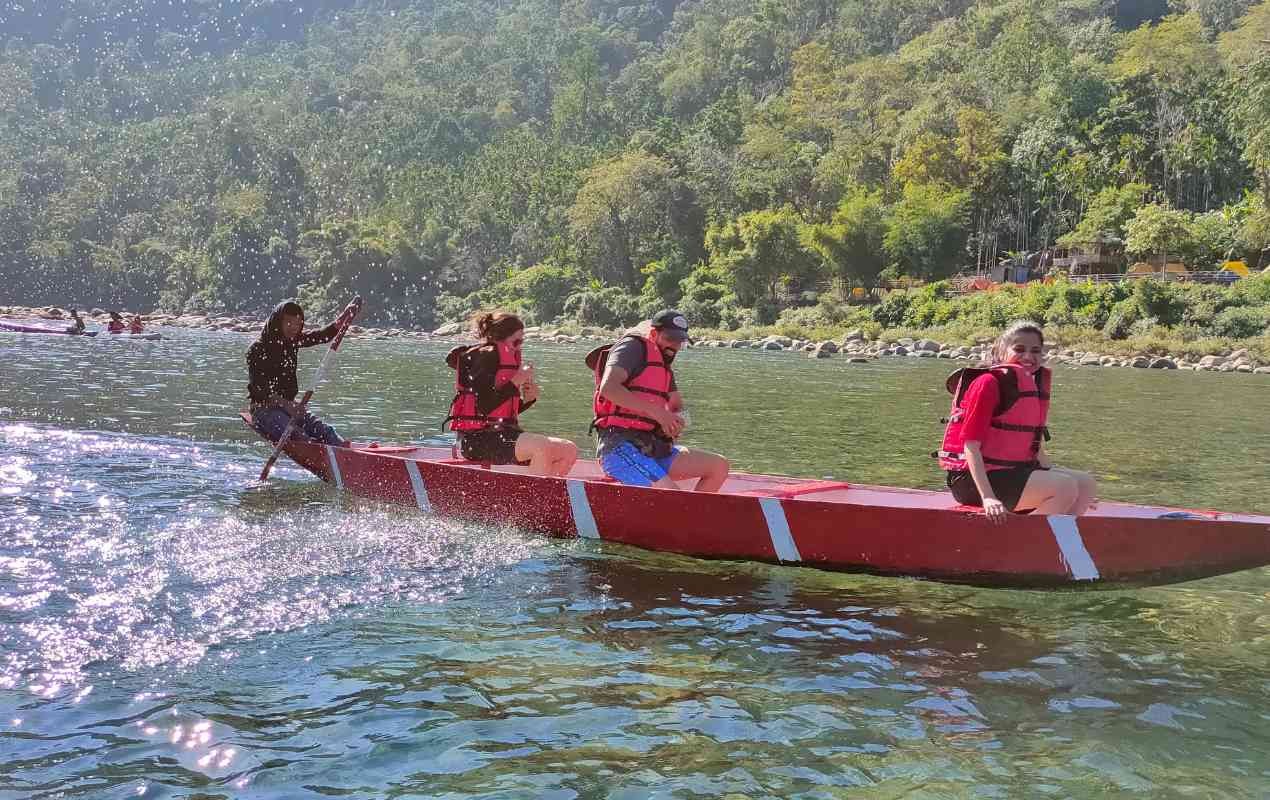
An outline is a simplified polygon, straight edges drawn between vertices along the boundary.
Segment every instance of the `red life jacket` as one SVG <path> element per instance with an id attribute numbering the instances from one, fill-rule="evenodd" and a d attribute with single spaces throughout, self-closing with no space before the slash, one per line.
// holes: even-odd
<path id="1" fill-rule="evenodd" d="M 661 430 L 657 422 L 636 410 L 620 406 L 601 396 L 599 388 L 605 371 L 608 355 L 613 345 L 606 345 L 587 353 L 586 364 L 593 370 L 596 386 L 593 401 L 593 428 L 626 428 L 645 431 Z M 629 333 L 625 338 L 635 338 L 643 342 L 645 347 L 644 364 L 627 377 L 623 384 L 628 390 L 657 396 L 668 407 L 674 372 L 665 363 L 660 350 L 650 338 Z"/>
<path id="2" fill-rule="evenodd" d="M 125 332 L 126 328 L 125 324 L 123 322 L 113 320 L 108 323 L 107 328 L 107 333 L 120 333 Z"/>
<path id="3" fill-rule="evenodd" d="M 481 414 L 477 407 L 477 394 L 470 384 L 472 360 L 480 350 L 495 349 L 500 357 L 493 385 L 497 389 L 508 383 L 520 368 L 521 360 L 519 352 L 503 343 L 487 344 L 456 347 L 447 354 L 446 363 L 456 371 L 455 394 L 447 417 L 442 426 L 449 424 L 451 430 L 461 433 L 501 428 L 518 427 L 518 418 L 521 404 L 519 391 L 486 414 Z"/>
<path id="4" fill-rule="evenodd" d="M 941 450 L 933 455 L 939 458 L 941 467 L 950 471 L 963 471 L 969 469 L 964 454 L 964 428 L 967 410 L 963 405 L 964 396 L 970 384 L 981 375 L 990 374 L 996 379 L 999 392 L 999 402 L 994 410 L 988 434 L 980 444 L 984 463 L 987 470 L 1035 466 L 1042 439 L 1050 438 L 1046 426 L 1050 400 L 1051 371 L 1044 367 L 1031 374 L 1017 365 L 995 365 L 988 368 L 960 369 L 948 377 L 946 385 L 953 399 Z"/>
<path id="5" fill-rule="evenodd" d="M 135 333 L 139 333 L 143 332 L 143 324 L 139 318 L 135 318 L 129 323 L 128 328 L 129 332 Z"/>

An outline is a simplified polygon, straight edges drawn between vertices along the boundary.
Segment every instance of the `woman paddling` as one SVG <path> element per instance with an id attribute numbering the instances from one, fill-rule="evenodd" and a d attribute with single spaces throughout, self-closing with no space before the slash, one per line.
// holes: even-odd
<path id="1" fill-rule="evenodd" d="M 296 431 L 313 440 L 335 446 L 348 446 L 348 442 L 331 427 L 308 412 L 295 400 L 299 390 L 297 375 L 298 349 L 326 343 L 334 339 L 351 307 L 346 308 L 339 319 L 316 331 L 303 332 L 305 319 L 302 307 L 293 300 L 287 300 L 275 307 L 256 342 L 251 345 L 246 356 L 249 375 L 248 391 L 252 418 L 255 427 L 275 443 L 280 439 L 293 416 L 300 415 L 296 421 Z"/>
<path id="2" fill-rule="evenodd" d="M 989 519 L 998 524 L 1007 520 L 1008 512 L 1081 515 L 1092 505 L 1097 486 L 1089 473 L 1053 467 L 1044 446 L 1051 385 L 1051 371 L 1044 366 L 1043 332 L 1037 323 L 1022 321 L 1014 323 L 994 342 L 991 367 L 960 370 L 951 375 L 947 384 L 954 397 L 941 451 L 936 454 L 947 473 L 947 483 L 955 499 L 965 505 L 982 506 Z"/>
<path id="3" fill-rule="evenodd" d="M 106 329 L 108 333 L 113 334 L 122 333 L 126 331 L 126 325 L 120 313 L 116 311 L 109 311 L 110 320 Z"/>
<path id="4" fill-rule="evenodd" d="M 539 388 L 534 381 L 534 367 L 522 361 L 524 323 L 512 313 L 479 313 L 474 320 L 475 333 L 482 340 L 478 345 L 453 348 L 446 358 L 447 364 L 456 371 L 456 392 L 446 421 L 457 434 L 464 459 L 495 464 L 520 464 L 529 466 L 531 474 L 557 476 L 567 475 L 577 458 L 578 447 L 569 440 L 526 432 L 519 426 L 519 414 L 530 407 L 539 397 Z"/>

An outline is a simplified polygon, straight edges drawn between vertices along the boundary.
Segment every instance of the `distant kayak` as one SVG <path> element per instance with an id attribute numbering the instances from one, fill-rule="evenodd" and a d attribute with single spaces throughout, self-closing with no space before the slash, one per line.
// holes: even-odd
<path id="1" fill-rule="evenodd" d="M 98 331 L 75 331 L 67 329 L 61 329 L 30 325 L 19 324 L 0 321 L 0 331 L 5 331 L 19 333 L 46 334 L 84 336 L 92 337 L 97 335 Z M 157 337 L 159 334 L 153 334 Z"/>
<path id="2" fill-rule="evenodd" d="M 162 339 L 162 335 L 157 332 L 149 332 L 137 333 L 124 332 L 109 334 L 106 338 L 114 340 L 138 340 L 153 341 Z"/>

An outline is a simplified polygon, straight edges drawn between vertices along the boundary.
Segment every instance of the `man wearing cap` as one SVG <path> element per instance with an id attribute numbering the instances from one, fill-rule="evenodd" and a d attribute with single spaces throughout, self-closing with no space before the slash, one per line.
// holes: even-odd
<path id="1" fill-rule="evenodd" d="M 679 311 L 665 310 L 626 334 L 615 344 L 588 353 L 587 363 L 596 374 L 593 427 L 599 432 L 598 458 L 606 474 L 624 484 L 678 489 L 677 481 L 696 479 L 695 490 L 716 492 L 728 476 L 728 461 L 719 455 L 674 444 L 684 427 L 683 405 L 670 364 L 689 337 L 687 321 Z"/>

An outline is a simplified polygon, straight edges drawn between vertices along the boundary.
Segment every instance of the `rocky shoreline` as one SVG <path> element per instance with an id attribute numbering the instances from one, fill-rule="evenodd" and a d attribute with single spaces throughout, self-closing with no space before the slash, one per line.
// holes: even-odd
<path id="1" fill-rule="evenodd" d="M 865 363 L 883 357 L 932 358 L 984 362 L 991 342 L 981 341 L 972 346 L 938 342 L 934 339 L 888 338 L 869 339 L 860 329 L 848 333 L 840 340 L 804 340 L 775 335 L 757 339 L 706 339 L 695 342 L 697 348 L 746 349 L 799 353 L 814 359 L 842 358 L 851 363 Z M 1047 356 L 1051 363 L 1080 367 L 1114 367 L 1270 374 L 1270 364 L 1260 363 L 1246 348 L 1206 355 L 1193 362 L 1184 357 L 1141 354 L 1126 357 L 1068 348 L 1061 345 L 1047 345 Z M 264 320 L 238 316 L 178 315 L 155 312 L 140 315 L 145 324 L 211 331 L 258 334 Z M 350 327 L 350 334 L 380 339 L 406 338 L 472 340 L 466 325 L 451 323 L 431 331 L 355 326 Z M 621 331 L 584 326 L 575 335 L 549 326 L 526 327 L 526 339 L 567 343 L 614 341 Z M 0 316 L 61 321 L 68 319 L 70 314 L 59 308 L 12 307 L 0 307 Z M 103 324 L 109 318 L 107 312 L 95 309 L 81 316 Z"/>

